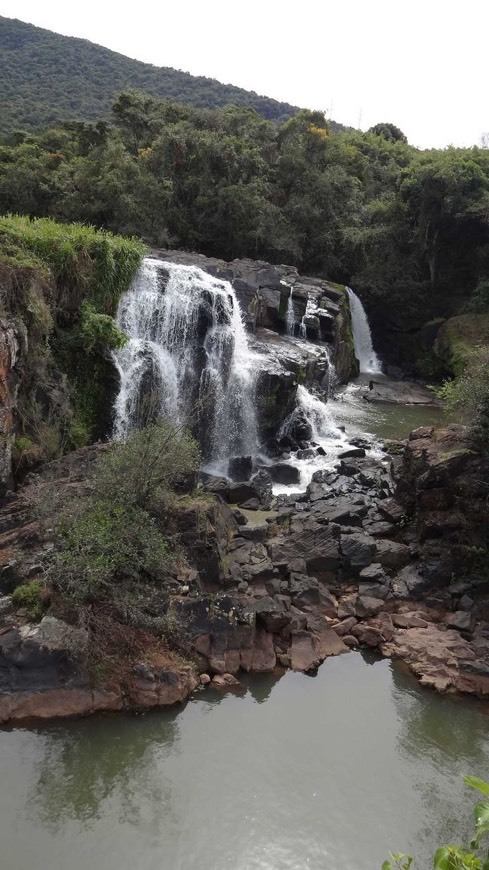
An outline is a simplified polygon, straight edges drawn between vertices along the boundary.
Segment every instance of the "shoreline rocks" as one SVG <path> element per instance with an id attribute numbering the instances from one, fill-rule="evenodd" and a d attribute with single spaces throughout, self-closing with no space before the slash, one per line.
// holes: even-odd
<path id="1" fill-rule="evenodd" d="M 342 458 L 334 470 L 317 472 L 305 493 L 267 498 L 242 509 L 224 501 L 215 479 L 207 478 L 208 492 L 193 501 L 184 496 L 174 512 L 175 531 L 190 563 L 185 582 L 177 581 L 171 595 L 186 628 L 186 657 L 195 659 L 195 666 L 180 664 L 177 658 L 137 664 L 123 690 L 121 685 L 93 687 L 65 650 L 76 645 L 73 630 L 48 614 L 38 625 L 31 626 L 10 606 L 9 586 L 35 575 L 44 544 L 29 512 L 29 484 L 0 509 L 0 591 L 4 593 L 0 614 L 0 720 L 87 714 L 100 710 L 142 709 L 184 702 L 198 686 L 212 685 L 222 689 L 239 688 L 239 672 L 269 673 L 279 667 L 310 673 L 327 657 L 366 647 L 384 656 L 402 659 L 423 684 L 444 692 L 463 692 L 489 698 L 489 595 L 486 587 L 463 575 L 457 567 L 477 538 L 461 543 L 459 528 L 449 519 L 469 490 L 469 481 L 479 481 L 485 469 L 465 441 L 465 429 L 451 426 L 442 431 L 426 428 L 412 433 L 400 462 L 398 456 L 375 460 L 368 455 Z M 62 461 L 48 472 L 82 483 L 90 448 Z M 239 489 L 252 483 L 224 481 L 226 499 L 251 495 Z M 481 515 L 483 496 L 470 509 Z"/>

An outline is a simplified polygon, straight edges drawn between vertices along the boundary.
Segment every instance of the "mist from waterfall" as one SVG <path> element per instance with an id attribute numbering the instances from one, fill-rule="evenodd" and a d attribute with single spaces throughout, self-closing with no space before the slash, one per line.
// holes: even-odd
<path id="1" fill-rule="evenodd" d="M 234 289 L 230 283 L 213 277 L 199 268 L 145 258 L 130 290 L 121 298 L 116 323 L 129 339 L 124 347 L 113 354 L 120 378 L 120 387 L 115 406 L 115 438 L 124 438 L 129 430 L 140 425 L 146 412 L 144 403 L 151 403 L 153 416 L 158 413 L 180 425 L 187 425 L 198 435 L 209 458 L 219 460 L 230 456 L 255 453 L 258 441 L 255 395 L 256 371 L 254 354 L 250 351 L 242 317 Z"/>
<path id="2" fill-rule="evenodd" d="M 351 322 L 355 353 L 360 365 L 360 372 L 367 374 L 382 374 L 382 365 L 373 347 L 371 332 L 366 313 L 363 305 L 361 301 L 351 288 L 346 287 L 349 298 L 351 317 Z"/>

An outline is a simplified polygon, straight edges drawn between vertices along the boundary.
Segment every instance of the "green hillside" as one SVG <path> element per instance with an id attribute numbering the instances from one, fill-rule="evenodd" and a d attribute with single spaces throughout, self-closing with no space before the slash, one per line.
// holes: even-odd
<path id="1" fill-rule="evenodd" d="M 298 108 L 206 77 L 198 77 L 167 67 L 158 67 L 132 59 L 82 39 L 68 37 L 16 20 L 0 17 L 0 92 L 2 96 L 2 111 L 0 117 L 0 130 L 5 132 L 17 129 L 31 129 L 67 119 L 97 120 L 108 115 L 115 96 L 121 91 L 130 88 L 144 91 L 154 96 L 202 108 L 217 108 L 232 104 L 253 108 L 267 119 L 282 121 L 295 114 Z M 333 123 L 331 129 L 344 129 Z"/>

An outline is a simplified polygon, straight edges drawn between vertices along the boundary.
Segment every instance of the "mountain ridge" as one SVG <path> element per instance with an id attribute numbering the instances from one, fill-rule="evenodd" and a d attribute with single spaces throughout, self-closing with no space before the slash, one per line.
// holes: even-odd
<path id="1" fill-rule="evenodd" d="M 0 17 L 0 91 L 4 96 L 4 104 L 0 121 L 0 130 L 5 133 L 18 129 L 33 129 L 66 120 L 98 120 L 109 115 L 111 105 L 120 91 L 130 89 L 140 90 L 153 96 L 201 108 L 219 108 L 231 104 L 254 109 L 268 120 L 283 121 L 295 114 L 300 108 L 236 86 L 168 67 L 160 67 L 131 58 L 85 39 L 67 36 L 15 19 Z M 334 131 L 346 129 L 332 120 L 329 124 Z"/>

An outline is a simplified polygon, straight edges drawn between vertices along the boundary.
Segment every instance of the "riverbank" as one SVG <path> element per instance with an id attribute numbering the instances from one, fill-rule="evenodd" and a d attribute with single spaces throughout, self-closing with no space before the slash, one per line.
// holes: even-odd
<path id="1" fill-rule="evenodd" d="M 364 647 L 405 661 L 423 684 L 444 692 L 466 692 L 483 698 L 489 694 L 489 609 L 485 582 L 473 583 L 466 575 L 467 559 L 478 529 L 474 518 L 464 519 L 458 501 L 467 497 L 469 483 L 480 475 L 480 461 L 466 442 L 464 427 L 450 426 L 441 431 L 426 427 L 412 433 L 409 442 L 390 443 L 390 454 L 371 451 L 369 443 L 345 450 L 334 466 L 315 472 L 305 491 L 273 496 L 270 481 L 260 487 L 254 480 L 234 482 L 205 474 L 200 496 L 181 496 L 175 503 L 174 522 L 179 546 L 185 550 L 190 568 L 185 577 L 175 577 L 171 596 L 184 629 L 175 655 L 154 641 L 121 681 L 96 682 L 73 652 L 85 639 L 53 612 L 32 626 L 24 609 L 14 608 L 8 595 L 0 600 L 0 636 L 1 720 L 6 721 L 88 714 L 101 710 L 142 709 L 182 702 L 202 683 L 227 688 L 236 686 L 242 673 L 265 673 L 280 668 L 311 672 L 326 658 Z M 43 550 L 51 545 L 32 515 L 30 486 L 39 487 L 39 480 L 22 488 L 0 511 L 0 553 L 4 585 L 10 576 L 13 585 L 39 573 Z M 73 454 L 50 468 L 50 474 L 72 482 L 83 476 L 101 448 L 96 446 Z M 472 511 L 481 521 L 480 506 L 472 493 Z"/>

